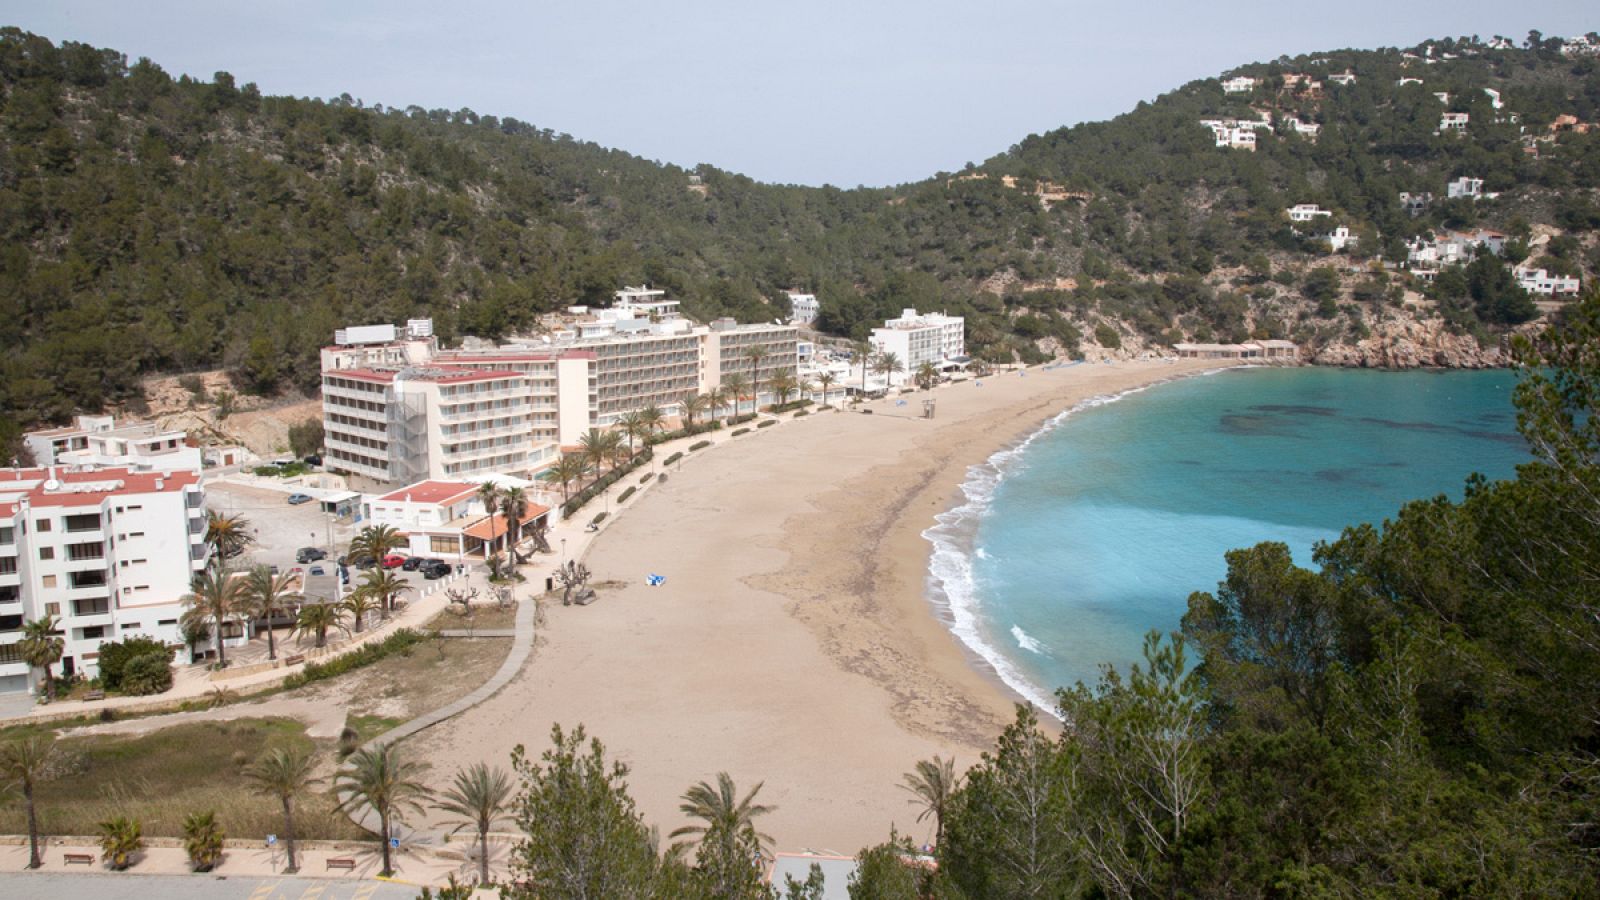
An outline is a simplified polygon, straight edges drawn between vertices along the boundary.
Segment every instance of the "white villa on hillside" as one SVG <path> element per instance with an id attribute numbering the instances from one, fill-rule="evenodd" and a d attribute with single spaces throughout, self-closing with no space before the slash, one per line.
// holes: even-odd
<path id="1" fill-rule="evenodd" d="M 802 293 L 790 291 L 787 295 L 790 305 L 790 321 L 797 325 L 809 325 L 815 321 L 820 312 L 820 304 L 815 295 L 810 293 Z"/>
<path id="2" fill-rule="evenodd" d="M 1246 76 L 1237 76 L 1221 82 L 1224 93 L 1247 93 L 1253 90 L 1261 82 L 1257 79 Z"/>
<path id="3" fill-rule="evenodd" d="M 1309 222 L 1319 217 L 1331 216 L 1332 212 L 1321 208 L 1318 204 L 1298 204 L 1285 210 L 1291 222 Z"/>
<path id="4" fill-rule="evenodd" d="M 1483 179 L 1466 176 L 1462 176 L 1448 183 L 1447 188 L 1447 198 L 1452 199 L 1462 198 L 1477 199 L 1482 195 Z"/>
<path id="5" fill-rule="evenodd" d="M 1521 287 L 1528 292 L 1548 296 L 1570 296 L 1578 294 L 1581 286 L 1579 278 L 1549 274 L 1545 269 L 1534 269 L 1518 266 L 1513 273 Z"/>
<path id="6" fill-rule="evenodd" d="M 111 415 L 77 415 L 72 425 L 29 432 L 23 438 L 36 466 L 119 467 L 138 471 L 175 470 L 199 471 L 203 465 L 201 449 L 192 445 L 185 431 L 174 429 L 164 429 L 153 423 L 137 423 L 117 425 Z"/>
<path id="7" fill-rule="evenodd" d="M 1332 252 L 1338 253 L 1349 247 L 1353 247 L 1359 243 L 1359 239 L 1354 235 L 1348 227 L 1341 225 L 1323 238 L 1328 241 Z"/>
<path id="8" fill-rule="evenodd" d="M 1463 113 L 1447 112 L 1442 114 L 1438 128 L 1436 133 L 1442 134 L 1447 133 L 1453 133 L 1458 134 L 1465 133 L 1469 123 L 1469 113 Z"/>

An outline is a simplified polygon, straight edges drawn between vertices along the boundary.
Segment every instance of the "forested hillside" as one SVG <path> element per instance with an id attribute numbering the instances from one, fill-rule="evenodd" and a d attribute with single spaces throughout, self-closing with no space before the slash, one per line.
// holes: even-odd
<path id="1" fill-rule="evenodd" d="M 1498 50 L 1470 41 L 1441 41 L 1415 51 L 1347 51 L 1244 67 L 1263 82 L 1249 93 L 1225 95 L 1217 78 L 1192 83 L 1116 119 L 1031 137 L 979 167 L 884 191 L 765 185 L 705 165 L 692 173 L 475 111 L 366 108 L 347 97 L 329 101 L 270 97 L 222 72 L 206 83 L 167 75 L 155 62 L 4 29 L 0 39 L 0 337 L 12 350 L 0 364 L 0 428 L 7 430 L 130 397 L 144 373 L 227 366 L 249 391 L 315 387 L 316 351 L 337 325 L 432 315 L 442 336 L 502 336 L 531 327 L 538 313 L 574 303 L 605 301 L 621 284 L 648 282 L 680 297 L 691 315 L 782 316 L 784 288 L 814 289 L 823 301 L 822 330 L 855 337 L 904 305 L 967 314 L 971 349 L 993 359 L 1032 359 L 1089 345 L 1138 347 L 1181 340 L 1289 335 L 1313 348 L 1361 339 L 1387 319 L 1438 316 L 1448 330 L 1493 344 L 1498 330 L 1532 315 L 1531 305 L 1502 298 L 1496 271 L 1440 280 L 1422 299 L 1405 277 L 1372 269 L 1365 258 L 1331 258 L 1312 230 L 1286 221 L 1285 206 L 1318 202 L 1362 238 L 1361 251 L 1404 260 L 1403 239 L 1434 227 L 1496 226 L 1514 235 L 1510 255 L 1586 276 L 1595 267 L 1600 133 L 1549 132 L 1558 116 L 1600 120 L 1600 72 L 1593 57 L 1563 55 L 1559 41 Z M 1254 152 L 1216 147 L 1200 117 L 1254 117 L 1266 112 L 1276 121 Z M 1444 201 L 1444 183 L 1462 174 L 1480 176 L 1499 199 Z M 1418 219 L 1404 215 L 1396 198 L 1403 189 L 1439 197 Z M 1466 135 L 1432 134 L 1443 110 L 1470 112 Z M 1285 125 L 1289 117 L 1323 126 L 1314 144 Z M 1285 87 L 1284 73 L 1311 72 L 1323 85 Z M 1357 81 L 1335 86 L 1326 76 L 1349 70 Z"/>

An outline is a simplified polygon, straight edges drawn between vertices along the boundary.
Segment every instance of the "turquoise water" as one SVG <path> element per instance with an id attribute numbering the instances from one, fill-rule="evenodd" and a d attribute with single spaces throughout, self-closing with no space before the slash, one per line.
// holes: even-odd
<path id="1" fill-rule="evenodd" d="M 1389 518 L 1405 501 L 1444 493 L 1458 499 L 1471 472 L 1504 479 L 1527 457 L 1509 398 L 1516 377 L 1508 372 L 1388 372 L 1303 368 L 1235 370 L 1163 384 L 1116 399 L 1092 401 L 1056 419 L 1026 442 L 969 471 L 966 505 L 943 515 L 927 535 L 934 544 L 931 585 L 948 606 L 954 631 L 1020 692 L 1049 709 L 1054 688 L 1081 680 L 1093 683 L 1103 662 L 1123 667 L 1135 660 L 1148 629 L 1176 630 L 1191 591 L 1212 590 L 1225 573 L 1224 551 L 1269 540 L 1286 542 L 1298 564 L 1309 566 L 1314 543 L 1335 538 L 1346 525 Z"/>

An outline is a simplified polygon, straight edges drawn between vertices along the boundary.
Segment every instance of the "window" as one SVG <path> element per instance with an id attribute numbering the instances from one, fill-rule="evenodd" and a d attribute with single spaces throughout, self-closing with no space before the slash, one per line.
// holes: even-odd
<path id="1" fill-rule="evenodd" d="M 178 624 L 178 619 L 164 619 L 162 620 L 158 620 L 158 626 L 174 626 Z"/>
<path id="2" fill-rule="evenodd" d="M 59 602 L 50 602 L 45 604 L 45 611 L 47 616 L 59 617 L 61 613 L 61 606 Z M 54 587 L 54 576 L 47 576 L 46 580 L 49 582 L 46 587 Z"/>
<path id="3" fill-rule="evenodd" d="M 0 545 L 8 545 L 14 543 L 14 528 L 6 526 L 0 528 Z"/>
<path id="4" fill-rule="evenodd" d="M 47 561 L 54 559 L 54 548 L 49 546 L 39 548 L 39 559 Z"/>
<path id="5" fill-rule="evenodd" d="M 102 597 L 92 599 L 76 600 L 72 601 L 73 615 L 78 616 L 100 615 L 108 613 L 110 608 L 109 598 Z"/>
<path id="6" fill-rule="evenodd" d="M 137 622 L 128 622 L 121 625 L 121 630 L 124 632 L 141 629 L 141 624 Z"/>
<path id="7" fill-rule="evenodd" d="M 99 639 L 104 637 L 104 626 L 94 626 L 82 628 L 82 639 Z"/>
<path id="8" fill-rule="evenodd" d="M 0 557 L 0 574 L 11 574 L 17 572 L 17 563 L 15 557 Z"/>
<path id="9" fill-rule="evenodd" d="M 42 587 L 47 588 L 55 588 L 57 585 L 57 576 L 53 575 L 46 575 L 42 577 L 41 582 Z"/>
<path id="10" fill-rule="evenodd" d="M 51 521 L 48 519 L 40 519 L 35 521 L 35 532 L 42 533 L 51 531 Z"/>
<path id="11" fill-rule="evenodd" d="M 430 536 L 430 552 L 437 553 L 457 553 L 460 549 L 459 543 L 457 538 L 450 536 Z"/>

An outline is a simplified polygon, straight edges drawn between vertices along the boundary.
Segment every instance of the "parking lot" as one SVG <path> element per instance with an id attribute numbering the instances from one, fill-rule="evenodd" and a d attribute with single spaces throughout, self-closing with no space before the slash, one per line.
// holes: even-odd
<path id="1" fill-rule="evenodd" d="M 206 507 L 216 513 L 243 516 L 255 541 L 244 554 L 230 562 L 234 568 L 245 568 L 259 564 L 277 566 L 282 573 L 298 567 L 310 574 L 312 567 L 321 566 L 328 577 L 337 575 L 336 560 L 345 553 L 358 528 L 349 518 L 343 519 L 324 513 L 316 502 L 295 505 L 287 502 L 288 492 L 217 481 L 206 484 Z M 296 561 L 297 550 L 312 546 L 327 553 L 326 560 L 304 564 Z M 409 582 L 417 593 L 429 583 L 421 573 L 395 568 L 393 573 Z M 352 569 L 349 574 L 353 581 L 360 577 L 359 570 Z M 307 583 L 308 592 L 323 596 L 322 591 L 309 591 L 312 585 Z"/>

